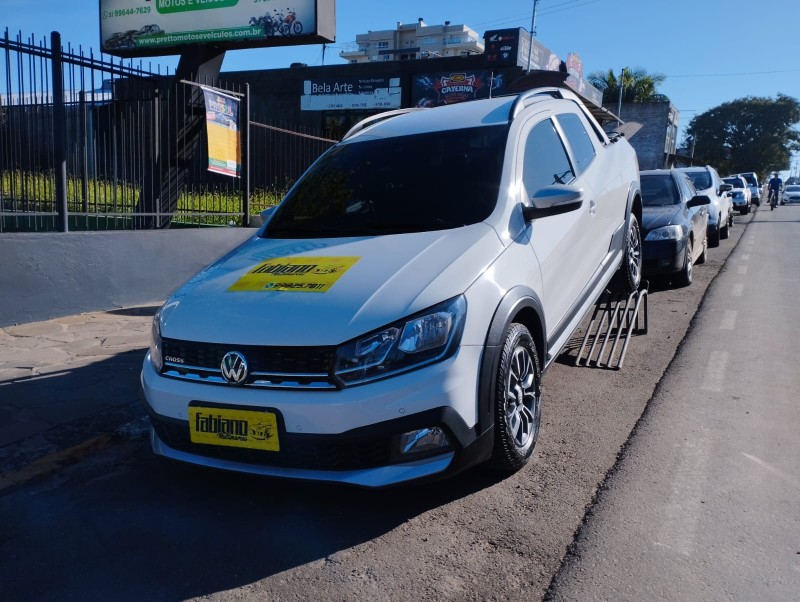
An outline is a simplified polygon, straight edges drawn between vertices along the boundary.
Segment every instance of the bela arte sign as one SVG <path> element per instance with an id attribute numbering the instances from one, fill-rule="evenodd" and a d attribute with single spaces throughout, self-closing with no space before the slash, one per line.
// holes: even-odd
<path id="1" fill-rule="evenodd" d="M 305 80 L 301 102 L 301 110 L 307 111 L 316 110 L 329 110 L 382 109 L 399 108 L 401 104 L 401 93 L 400 78 L 379 78 L 327 79 Z"/>
<path id="2" fill-rule="evenodd" d="M 325 0 L 100 0 L 100 18 L 101 44 L 104 51 L 123 56 L 141 56 L 176 53 L 189 44 L 209 44 L 225 49 L 315 43 L 334 41 L 335 24 L 333 2 Z"/>

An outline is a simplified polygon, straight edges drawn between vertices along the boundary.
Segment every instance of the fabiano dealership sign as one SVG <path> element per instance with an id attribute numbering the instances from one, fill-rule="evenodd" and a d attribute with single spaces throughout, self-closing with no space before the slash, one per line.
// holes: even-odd
<path id="1" fill-rule="evenodd" d="M 100 25 L 102 50 L 112 54 L 133 57 L 181 53 L 188 45 L 206 44 L 229 49 L 335 42 L 335 1 L 328 0 L 100 0 Z"/>

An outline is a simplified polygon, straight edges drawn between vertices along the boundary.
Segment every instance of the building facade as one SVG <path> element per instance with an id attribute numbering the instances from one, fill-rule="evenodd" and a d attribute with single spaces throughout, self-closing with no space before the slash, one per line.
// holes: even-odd
<path id="1" fill-rule="evenodd" d="M 668 101 L 660 102 L 636 103 L 622 103 L 619 117 L 625 122 L 640 124 L 641 128 L 632 136 L 628 140 L 637 153 L 641 170 L 670 168 L 675 165 L 679 112 L 672 102 Z M 616 110 L 616 106 L 608 105 L 607 109 Z"/>
<path id="2" fill-rule="evenodd" d="M 427 25 L 421 17 L 416 24 L 402 24 L 398 22 L 395 30 L 370 31 L 356 36 L 356 44 L 340 53 L 340 57 L 351 64 L 358 63 L 384 62 L 396 60 L 408 60 L 467 56 L 473 54 L 483 54 L 484 46 L 478 33 L 463 24 L 454 25 L 447 21 L 442 25 Z"/>

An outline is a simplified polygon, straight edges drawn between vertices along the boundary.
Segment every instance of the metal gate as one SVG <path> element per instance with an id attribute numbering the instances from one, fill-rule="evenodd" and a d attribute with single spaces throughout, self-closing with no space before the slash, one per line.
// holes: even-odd
<path id="1" fill-rule="evenodd" d="M 242 164 L 255 166 L 250 177 L 235 178 L 209 172 L 206 138 L 197 134 L 204 121 L 204 109 L 195 86 L 175 81 L 167 69 L 118 59 L 62 44 L 59 34 L 54 32 L 49 39 L 11 38 L 7 29 L 0 45 L 0 232 L 132 229 L 168 227 L 247 226 L 250 216 L 277 202 L 292 183 L 333 142 L 307 130 L 275 126 L 265 119 L 250 121 L 246 110 L 240 113 L 244 142 Z M 247 86 L 232 86 L 216 81 L 202 82 L 241 97 L 248 107 Z"/>

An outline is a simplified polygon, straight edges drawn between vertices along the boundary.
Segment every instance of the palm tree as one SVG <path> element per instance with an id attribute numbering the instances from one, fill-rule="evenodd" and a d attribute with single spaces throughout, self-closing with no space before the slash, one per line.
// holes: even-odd
<path id="1" fill-rule="evenodd" d="M 622 71 L 623 102 L 655 102 L 668 100 L 666 96 L 657 92 L 657 87 L 664 82 L 666 76 L 658 73 L 648 74 L 644 69 L 638 68 L 632 70 L 625 67 Z M 588 76 L 588 81 L 597 88 L 603 92 L 603 104 L 610 104 L 617 103 L 619 96 L 619 77 L 614 73 L 613 69 L 609 69 L 607 73 L 601 72 L 594 72 Z"/>

